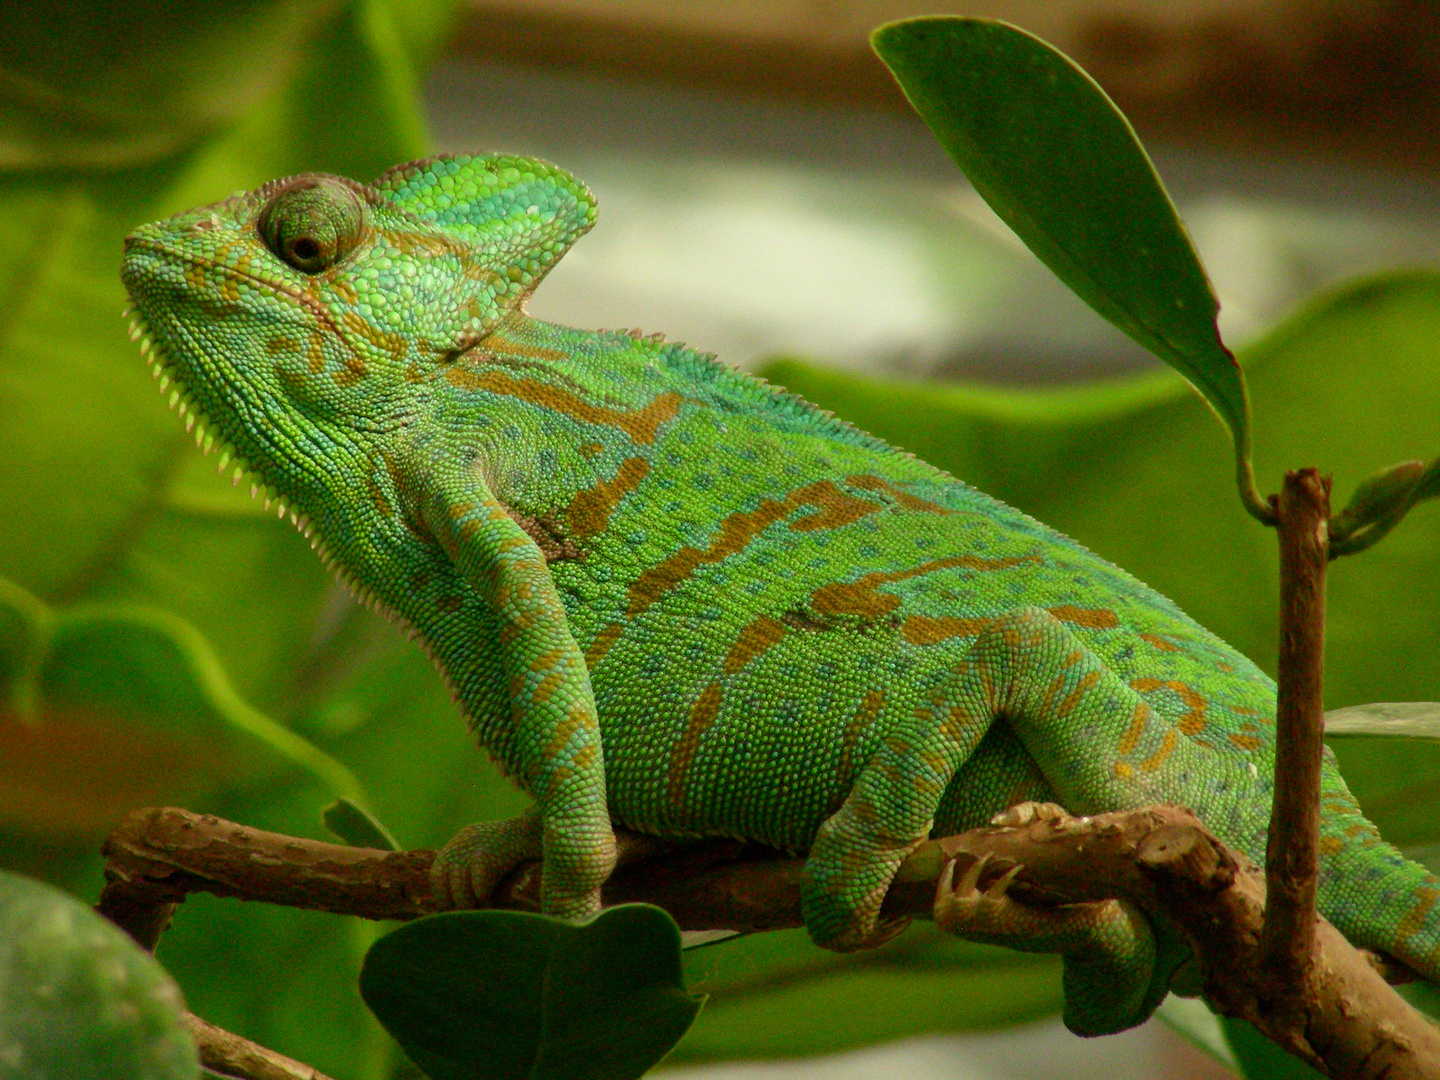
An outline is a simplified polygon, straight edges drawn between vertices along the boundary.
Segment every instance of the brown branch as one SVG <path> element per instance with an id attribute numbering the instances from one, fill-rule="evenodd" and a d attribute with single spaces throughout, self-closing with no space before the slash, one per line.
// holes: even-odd
<path id="1" fill-rule="evenodd" d="M 1385 983 L 1372 960 L 1320 919 L 1311 963 L 1313 992 L 1300 1012 L 1291 1007 L 1294 990 L 1271 976 L 1261 948 L 1265 900 L 1264 874 L 1213 836 L 1187 809 L 1157 807 L 1091 817 L 1038 820 L 1023 826 L 980 829 L 923 845 L 905 864 L 885 899 L 886 914 L 930 918 L 937 876 L 949 857 L 966 864 L 988 852 L 993 876 L 1021 864 L 1011 895 L 1029 903 L 1085 902 L 1120 897 L 1169 920 L 1189 937 L 1204 976 L 1206 997 L 1224 1014 L 1248 1019 L 1273 1040 L 1335 1077 L 1413 1080 L 1440 1075 L 1440 1034 Z M 175 809 L 153 809 L 130 813 L 106 844 L 107 882 L 99 908 L 127 928 L 160 925 L 158 913 L 195 890 L 371 918 L 408 919 L 434 911 L 428 887 L 429 852 L 390 853 L 297 839 Z M 623 862 L 604 891 L 606 904 L 642 900 L 666 907 L 683 929 L 767 930 L 801 925 L 799 896 L 803 862 L 723 840 L 676 847 L 652 839 L 622 834 Z M 534 910 L 538 905 L 538 865 L 531 862 L 510 875 L 497 893 L 496 906 Z"/>
<path id="2" fill-rule="evenodd" d="M 201 1064 L 208 1069 L 245 1080 L 332 1080 L 328 1076 L 311 1067 L 220 1028 L 190 1013 L 185 1013 L 185 1020 L 198 1046 Z"/>
<path id="3" fill-rule="evenodd" d="M 1266 877 L 1268 898 L 1261 950 L 1265 965 L 1280 986 L 1291 988 L 1296 1011 L 1308 1010 L 1315 981 L 1311 969 L 1318 912 L 1316 902 L 1319 867 L 1320 788 L 1323 745 L 1323 674 L 1326 572 L 1328 560 L 1329 481 L 1312 468 L 1287 473 L 1281 494 L 1273 501 L 1280 548 L 1280 618 L 1275 779 L 1271 822 L 1267 842 Z"/>

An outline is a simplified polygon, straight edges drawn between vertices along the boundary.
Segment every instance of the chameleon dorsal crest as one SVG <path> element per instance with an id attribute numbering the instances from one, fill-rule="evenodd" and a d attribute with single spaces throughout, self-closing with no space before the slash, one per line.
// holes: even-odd
<path id="1" fill-rule="evenodd" d="M 467 243 L 465 274 L 474 286 L 465 300 L 470 332 L 476 340 L 494 330 L 509 312 L 516 309 L 576 240 L 594 225 L 597 204 L 587 187 L 564 170 L 535 159 L 508 155 L 442 155 L 395 166 L 376 179 L 370 187 L 383 205 L 419 219 Z"/>

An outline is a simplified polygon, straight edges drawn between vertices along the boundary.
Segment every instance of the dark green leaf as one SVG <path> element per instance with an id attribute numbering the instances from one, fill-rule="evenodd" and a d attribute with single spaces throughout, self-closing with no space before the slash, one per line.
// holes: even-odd
<path id="1" fill-rule="evenodd" d="M 52 1078 L 68 1080 L 193 1080 L 199 1073 L 196 1048 L 183 1019 L 184 1005 L 178 988 L 157 962 L 119 929 L 68 895 L 36 881 L 0 871 L 0 1076 L 11 1078 Z"/>
<path id="2" fill-rule="evenodd" d="M 872 33 L 872 44 L 923 119 L 987 202 L 1049 268 L 1100 314 L 1182 373 L 1204 396 L 1233 433 L 1242 498 L 1251 512 L 1267 521 L 1270 513 L 1256 494 L 1250 468 L 1250 408 L 1243 376 L 1216 329 L 1217 302 L 1182 222 L 1128 122 L 1095 81 L 1065 55 L 1034 36 L 1002 22 L 951 16 L 931 16 L 888 23 Z"/>
<path id="3" fill-rule="evenodd" d="M 379 849 L 393 852 L 401 850 L 395 839 L 379 820 L 352 799 L 340 798 L 326 807 L 322 813 L 323 821 L 329 830 L 350 846 Z"/>
<path id="4" fill-rule="evenodd" d="M 1221 1017 L 1221 1023 L 1240 1068 L 1242 1076 L 1256 1080 L 1324 1080 L 1322 1074 L 1280 1048 L 1262 1035 L 1247 1021 Z"/>
<path id="5" fill-rule="evenodd" d="M 359 984 L 366 1002 L 410 1056 L 433 1080 L 635 1080 L 661 1059 L 690 1026 L 702 1002 L 686 993 L 681 973 L 679 931 L 666 912 L 646 905 L 628 905 L 607 910 L 588 923 L 574 924 L 526 913 L 495 911 L 456 912 L 428 917 L 404 926 L 376 942 L 366 957 Z"/>

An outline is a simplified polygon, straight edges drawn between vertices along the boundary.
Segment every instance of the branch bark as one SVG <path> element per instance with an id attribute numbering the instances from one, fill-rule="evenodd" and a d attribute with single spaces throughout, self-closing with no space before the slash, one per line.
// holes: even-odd
<path id="1" fill-rule="evenodd" d="M 1041 819 L 1022 826 L 985 828 L 926 844 L 908 859 L 886 897 L 885 914 L 930 918 L 938 874 L 950 857 L 965 865 L 989 853 L 989 874 L 997 877 L 1018 864 L 1022 867 L 1010 894 L 1028 903 L 1075 903 L 1121 897 L 1173 922 L 1189 937 L 1202 968 L 1207 998 L 1224 1014 L 1248 1019 L 1269 1037 L 1335 1078 L 1414 1080 L 1440 1075 L 1440 1033 L 1396 994 L 1381 977 L 1385 962 L 1354 948 L 1323 919 L 1318 921 L 1312 962 L 1314 997 L 1299 1016 L 1287 1004 L 1294 988 L 1282 986 L 1269 974 L 1262 948 L 1266 885 L 1262 871 L 1214 837 L 1188 809 L 1165 806 L 1085 818 Z M 287 837 L 172 808 L 132 811 L 105 844 L 107 882 L 98 908 L 151 947 L 149 937 L 188 892 L 198 891 L 376 919 L 410 919 L 436 910 L 427 882 L 431 851 L 392 853 Z M 606 904 L 646 900 L 668 910 L 683 929 L 769 930 L 801 925 L 799 893 L 803 861 L 726 840 L 677 846 L 622 833 L 622 864 L 604 891 Z M 495 907 L 538 909 L 538 863 L 514 871 L 497 890 Z"/>

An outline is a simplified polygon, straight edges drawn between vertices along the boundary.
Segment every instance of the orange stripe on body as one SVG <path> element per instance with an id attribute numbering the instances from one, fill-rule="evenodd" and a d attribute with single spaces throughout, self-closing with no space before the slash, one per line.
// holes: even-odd
<path id="1" fill-rule="evenodd" d="M 586 540 L 603 533 L 608 526 L 610 516 L 622 498 L 636 489 L 650 472 L 650 464 L 645 458 L 633 457 L 622 461 L 613 480 L 600 480 L 591 488 L 577 492 L 568 509 L 567 516 L 572 538 L 578 542 Z"/>
<path id="2" fill-rule="evenodd" d="M 782 623 L 766 615 L 760 615 L 745 626 L 730 649 L 724 662 L 724 673 L 728 675 L 737 673 L 751 661 L 779 642 L 788 628 Z"/>
<path id="3" fill-rule="evenodd" d="M 1147 703 L 1141 701 L 1136 705 L 1131 724 L 1118 745 L 1118 752 L 1121 756 L 1125 756 L 1133 752 L 1142 737 L 1152 711 Z"/>
<path id="4" fill-rule="evenodd" d="M 854 756 L 865 731 L 875 722 L 884 704 L 885 695 L 883 690 L 870 690 L 866 694 L 843 736 L 837 774 L 836 790 L 839 794 L 838 801 L 842 802 L 850 789 L 854 770 Z"/>
<path id="5" fill-rule="evenodd" d="M 718 562 L 742 550 L 765 529 L 788 516 L 802 506 L 813 505 L 817 510 L 792 522 L 790 528 L 797 531 L 810 531 L 839 527 L 882 509 L 882 505 L 845 494 L 832 481 L 819 481 L 791 492 L 782 501 L 762 500 L 755 510 L 733 513 L 722 520 L 717 534 L 705 550 L 687 546 L 678 550 L 654 566 L 643 571 L 630 587 L 627 613 L 632 617 L 643 612 L 666 592 L 688 578 L 701 565 Z"/>
<path id="6" fill-rule="evenodd" d="M 1413 936 L 1424 929 L 1426 917 L 1440 898 L 1440 890 L 1422 887 L 1415 890 L 1417 904 L 1399 922 L 1396 929 L 1397 937 L 1403 939 Z"/>
<path id="7" fill-rule="evenodd" d="M 1159 749 L 1152 755 L 1141 763 L 1141 768 L 1147 772 L 1153 772 L 1159 768 L 1174 750 L 1178 740 L 1174 728 L 1166 731 Z"/>
<path id="8" fill-rule="evenodd" d="M 675 417 L 683 400 L 679 392 L 669 391 L 658 395 L 642 408 L 625 410 L 590 403 L 570 390 L 542 381 L 515 377 L 494 368 L 475 371 L 456 366 L 447 371 L 446 376 L 454 385 L 466 389 L 477 389 L 526 401 L 585 423 L 619 427 L 637 444 L 653 444 L 659 426 Z"/>
<path id="9" fill-rule="evenodd" d="M 1172 680 L 1163 680 L 1147 677 L 1132 680 L 1129 685 L 1138 692 L 1144 694 L 1160 689 L 1167 689 L 1177 694 L 1189 710 L 1176 720 L 1177 726 L 1181 733 L 1192 736 L 1205 729 L 1207 703 L 1205 698 L 1183 683 Z"/>
<path id="10" fill-rule="evenodd" d="M 869 573 L 852 582 L 834 582 L 821 587 L 811 596 L 811 607 L 820 614 L 877 617 L 888 614 L 901 604 L 900 597 L 875 591 L 879 586 L 951 568 L 965 568 L 983 572 L 996 571 L 1023 564 L 1041 562 L 1040 556 L 1008 557 L 990 559 L 969 555 L 961 555 L 931 561 L 905 570 Z"/>
<path id="11" fill-rule="evenodd" d="M 677 809 L 681 806 L 685 792 L 685 780 L 702 736 L 718 715 L 721 702 L 721 689 L 718 683 L 711 683 L 702 690 L 692 708 L 686 728 L 673 749 L 666 784 L 667 797 L 672 807 Z"/>
<path id="12" fill-rule="evenodd" d="M 953 510 L 917 497 L 905 491 L 889 481 L 877 476 L 866 474 L 848 476 L 845 482 L 854 487 L 886 494 L 895 500 L 898 505 L 904 509 L 915 511 L 945 515 L 954 514 Z"/>
<path id="13" fill-rule="evenodd" d="M 1094 629 L 1104 629 L 1113 628 L 1119 625 L 1118 617 L 1114 611 L 1107 609 L 1085 609 L 1067 605 L 1061 605 L 1046 610 L 1059 621 Z"/>
<path id="14" fill-rule="evenodd" d="M 602 629 L 592 641 L 585 653 L 585 660 L 588 668 L 594 668 L 602 659 L 623 633 L 625 626 L 621 623 L 611 623 Z"/>

